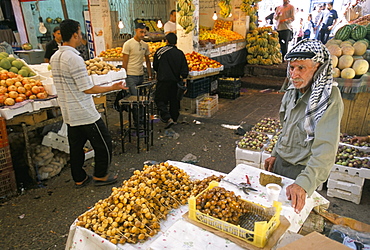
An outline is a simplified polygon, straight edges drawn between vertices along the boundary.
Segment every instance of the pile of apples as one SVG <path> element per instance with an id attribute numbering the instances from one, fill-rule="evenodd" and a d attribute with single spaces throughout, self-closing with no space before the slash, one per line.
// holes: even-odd
<path id="1" fill-rule="evenodd" d="M 32 78 L 27 78 L 17 74 L 4 70 L 0 72 L 0 105 L 3 106 L 3 105 L 10 106 L 28 99 L 44 99 L 48 97 L 48 95 L 43 86 L 40 80 L 30 79 Z"/>
<path id="2" fill-rule="evenodd" d="M 190 71 L 203 71 L 207 69 L 208 68 L 218 68 L 222 66 L 220 63 L 201 54 L 193 51 L 192 53 L 187 53 L 185 56 L 188 64 L 189 70 Z"/>
<path id="3" fill-rule="evenodd" d="M 277 131 L 281 129 L 282 129 L 282 127 L 280 121 L 277 119 L 266 117 L 268 118 L 264 118 L 257 123 L 256 123 L 252 129 L 254 131 L 266 133 L 273 134 Z"/>
<path id="4" fill-rule="evenodd" d="M 241 140 L 239 141 L 238 146 L 240 148 L 255 150 L 260 150 L 264 147 L 268 140 L 268 136 L 266 134 L 258 132 L 252 131 L 250 131 L 246 133 L 245 134 Z"/>

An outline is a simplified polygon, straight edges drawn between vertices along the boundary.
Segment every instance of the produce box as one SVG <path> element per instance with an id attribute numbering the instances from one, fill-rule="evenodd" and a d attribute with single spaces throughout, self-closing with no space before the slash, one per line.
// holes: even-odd
<path id="1" fill-rule="evenodd" d="M 258 247 L 264 247 L 272 233 L 280 224 L 281 203 L 274 201 L 273 207 L 269 208 L 244 200 L 250 207 L 250 213 L 246 214 L 244 218 L 239 223 L 243 226 L 238 225 L 234 225 L 203 213 L 196 209 L 196 198 L 202 195 L 206 191 L 218 186 L 218 182 L 212 181 L 209 185 L 209 187 L 195 197 L 191 196 L 189 199 L 189 217 L 190 219 L 219 230 Z M 257 221 L 258 217 L 270 218 L 268 221 Z"/>
<path id="2" fill-rule="evenodd" d="M 23 123 L 24 123 L 27 125 L 34 125 L 41 122 L 46 120 L 47 118 L 47 112 L 46 110 L 43 110 L 35 112 L 30 111 L 28 112 L 33 112 L 30 114 L 26 113 L 15 116 L 15 117 L 8 120 L 6 122 L 7 125 L 19 125 Z M 33 110 L 32 106 L 32 102 L 28 103 L 31 107 Z"/>
<path id="3" fill-rule="evenodd" d="M 108 75 L 110 75 L 111 81 L 115 81 L 125 79 L 127 77 L 126 72 L 124 68 L 123 68 L 118 71 L 110 71 L 109 70 Z"/>
<path id="4" fill-rule="evenodd" d="M 186 97 L 195 98 L 202 94 L 208 93 L 210 86 L 210 79 L 207 77 L 199 79 L 192 80 L 188 80 L 187 83 L 187 89 L 188 89 L 184 96 Z"/>
<path id="5" fill-rule="evenodd" d="M 11 119 L 15 116 L 26 113 L 31 112 L 33 112 L 33 107 L 31 102 L 33 102 L 31 100 L 27 100 L 20 103 L 16 103 L 15 105 L 11 106 L 5 106 L 1 108 L 0 109 L 0 115 L 6 119 L 6 120 L 10 120 Z"/>
<path id="6" fill-rule="evenodd" d="M 338 189 L 351 192 L 352 194 L 357 195 L 361 195 L 362 193 L 363 183 L 362 185 L 358 185 L 348 182 L 343 181 L 335 180 L 329 178 L 327 184 L 327 188 L 330 189 Z"/>
<path id="7" fill-rule="evenodd" d="M 217 111 L 218 111 L 218 97 L 217 95 L 213 96 L 209 96 L 208 93 L 205 97 L 196 100 L 197 110 L 197 115 L 201 116 L 210 117 Z"/>
<path id="8" fill-rule="evenodd" d="M 332 197 L 334 197 L 342 199 L 349 201 L 350 201 L 356 204 L 360 204 L 361 198 L 361 194 L 359 195 L 353 194 L 353 193 L 349 191 L 345 191 L 340 189 L 328 189 L 327 192 L 327 196 Z"/>
<path id="9" fill-rule="evenodd" d="M 239 163 L 243 163 L 249 165 L 259 168 L 260 168 L 261 161 L 261 157 L 262 155 L 261 151 L 254 151 L 246 149 L 242 149 L 238 147 L 236 147 L 235 152 L 235 157 L 238 165 L 238 160 L 239 162 Z"/>
<path id="10" fill-rule="evenodd" d="M 0 169 L 0 197 L 12 196 L 13 195 L 17 192 L 17 186 L 16 182 L 15 175 L 13 168 L 7 169 Z"/>
<path id="11" fill-rule="evenodd" d="M 58 107 L 59 105 L 58 100 L 56 96 L 50 98 L 42 100 L 34 100 L 36 101 L 32 102 L 33 110 L 36 111 L 37 111 L 44 108 L 54 107 Z"/>
<path id="12" fill-rule="evenodd" d="M 55 149 L 57 149 L 66 153 L 69 153 L 69 147 L 68 138 L 53 132 L 49 132 L 43 139 L 42 141 L 42 145 L 49 146 Z"/>
<path id="13" fill-rule="evenodd" d="M 218 83 L 218 91 L 220 98 L 233 99 L 235 99 L 239 97 L 240 95 L 240 91 L 241 83 L 240 78 L 234 78 L 230 77 L 228 78 L 219 78 Z"/>
<path id="14" fill-rule="evenodd" d="M 338 181 L 346 182 L 351 183 L 355 185 L 362 186 L 364 183 L 364 178 L 358 176 L 350 175 L 349 174 L 337 171 L 332 171 L 331 173 L 330 171 L 329 179 L 335 180 Z"/>
<path id="15" fill-rule="evenodd" d="M 101 85 L 112 82 L 111 76 L 110 74 L 106 74 L 102 75 L 92 74 L 94 75 L 91 75 L 92 80 L 95 86 L 96 85 Z"/>

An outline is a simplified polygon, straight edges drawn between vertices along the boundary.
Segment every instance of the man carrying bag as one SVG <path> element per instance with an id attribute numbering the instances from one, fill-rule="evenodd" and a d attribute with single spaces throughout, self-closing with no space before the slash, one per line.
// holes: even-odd
<path id="1" fill-rule="evenodd" d="M 167 45 L 158 49 L 154 56 L 153 63 L 153 67 L 157 74 L 157 83 L 154 101 L 155 101 L 162 122 L 166 123 L 165 129 L 169 128 L 177 122 L 179 116 L 180 102 L 184 93 L 186 92 L 186 80 L 189 72 L 187 62 L 184 53 L 176 47 L 177 37 L 173 32 L 166 35 Z"/>

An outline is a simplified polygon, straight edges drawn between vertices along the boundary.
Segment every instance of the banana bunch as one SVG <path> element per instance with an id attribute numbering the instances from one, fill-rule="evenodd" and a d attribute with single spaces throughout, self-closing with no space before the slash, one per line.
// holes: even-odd
<path id="1" fill-rule="evenodd" d="M 230 17 L 228 16 L 230 15 L 232 8 L 230 2 L 230 0 L 223 0 L 219 1 L 218 5 L 220 8 L 220 15 L 224 18 Z"/>
<path id="2" fill-rule="evenodd" d="M 180 16 L 178 22 L 180 26 L 182 26 L 185 31 L 185 34 L 189 34 L 193 29 L 194 31 L 195 25 L 193 21 L 193 14 L 195 9 L 195 5 L 192 2 L 192 0 L 180 0 L 177 2 L 178 8 L 178 12 Z"/>

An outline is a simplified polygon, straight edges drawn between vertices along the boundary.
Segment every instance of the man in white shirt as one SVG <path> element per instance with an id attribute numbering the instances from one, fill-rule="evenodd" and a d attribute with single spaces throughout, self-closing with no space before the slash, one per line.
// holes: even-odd
<path id="1" fill-rule="evenodd" d="M 169 21 L 165 23 L 164 27 L 164 31 L 166 35 L 167 34 L 171 32 L 176 34 L 176 10 L 172 10 L 170 13 L 170 19 Z"/>
<path id="2" fill-rule="evenodd" d="M 112 141 L 109 132 L 96 108 L 91 94 L 96 94 L 116 90 L 126 89 L 120 81 L 110 86 L 98 86 L 93 84 L 88 76 L 86 66 L 83 59 L 75 48 L 81 44 L 82 38 L 79 22 L 69 19 L 65 19 L 60 25 L 61 35 L 63 39 L 63 43 L 51 58 L 50 62 L 52 69 L 53 79 L 57 91 L 59 103 L 64 121 L 67 125 L 68 131 L 68 139 L 70 150 L 70 156 L 71 172 L 76 188 L 83 187 L 93 179 L 96 186 L 101 186 L 111 184 L 117 182 L 117 176 L 109 175 L 108 168 L 111 162 L 112 152 Z M 95 152 L 95 165 L 93 177 L 87 174 L 83 168 L 84 164 L 85 154 L 83 148 L 87 140 L 89 140 Z"/>

